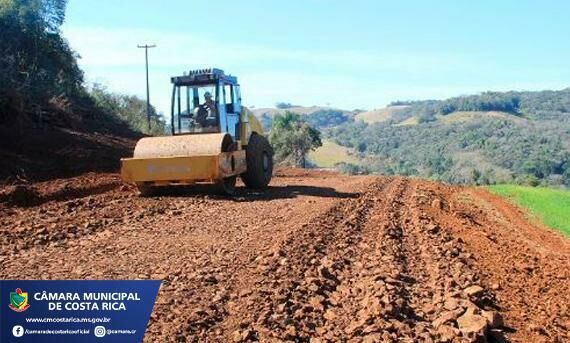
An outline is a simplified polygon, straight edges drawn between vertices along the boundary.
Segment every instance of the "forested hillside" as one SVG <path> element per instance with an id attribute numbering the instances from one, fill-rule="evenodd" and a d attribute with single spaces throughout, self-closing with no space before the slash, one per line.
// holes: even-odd
<path id="1" fill-rule="evenodd" d="M 75 175 L 88 171 L 107 171 L 116 170 L 120 158 L 131 154 L 134 140 L 144 134 L 164 134 L 165 124 L 161 116 L 151 107 L 152 130 L 148 129 L 146 114 L 146 101 L 135 96 L 112 93 L 100 85 L 87 85 L 83 73 L 78 64 L 79 57 L 61 33 L 60 28 L 65 19 L 67 0 L 0 0 L 0 158 L 3 162 L 0 172 L 0 183 L 11 182 L 25 182 L 42 179 Z"/>
<path id="2" fill-rule="evenodd" d="M 61 34 L 60 28 L 65 19 L 67 0 L 1 0 L 0 5 L 0 30 L 1 34 L 0 55 L 0 125 L 27 129 L 37 127 L 68 127 L 76 129 L 93 129 L 124 132 L 129 128 L 134 131 L 149 133 L 146 123 L 146 102 L 136 97 L 110 93 L 100 86 L 86 87 L 83 73 L 77 62 L 79 57 Z M 160 115 L 152 109 L 153 133 L 163 133 L 165 125 Z"/>
<path id="3" fill-rule="evenodd" d="M 369 124 L 362 121 L 348 122 L 325 131 L 325 137 L 339 144 L 359 152 L 362 160 L 361 166 L 357 169 L 386 174 L 415 175 L 455 183 L 493 184 L 502 182 L 527 184 L 564 185 L 570 186 L 570 88 L 559 91 L 487 93 L 453 98 L 441 101 L 399 101 L 391 104 L 408 106 L 394 113 L 391 118 L 383 122 Z"/>

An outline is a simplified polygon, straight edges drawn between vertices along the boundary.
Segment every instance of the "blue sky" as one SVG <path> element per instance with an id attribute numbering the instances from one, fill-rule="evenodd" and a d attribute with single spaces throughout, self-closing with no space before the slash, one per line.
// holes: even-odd
<path id="1" fill-rule="evenodd" d="M 89 82 L 101 82 L 114 91 L 145 96 L 144 51 L 136 48 L 137 44 L 154 43 L 158 47 L 150 51 L 150 72 L 151 102 L 168 116 L 171 89 L 169 78 L 186 70 L 210 66 L 219 67 L 239 78 L 245 105 L 266 107 L 282 101 L 305 105 L 327 105 L 348 109 L 361 108 L 368 109 L 379 108 L 394 100 L 441 98 L 490 90 L 527 90 L 558 89 L 570 87 L 570 1 L 516 1 L 512 0 L 492 1 L 349 1 L 319 0 L 257 1 L 200 1 L 70 0 L 63 30 L 71 45 L 82 57 L 80 63 Z"/>

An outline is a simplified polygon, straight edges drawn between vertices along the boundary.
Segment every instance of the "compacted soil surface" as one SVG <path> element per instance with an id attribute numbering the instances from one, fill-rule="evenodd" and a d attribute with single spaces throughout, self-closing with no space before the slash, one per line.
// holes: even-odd
<path id="1" fill-rule="evenodd" d="M 25 184 L 0 186 L 0 279 L 161 279 L 162 283 L 145 337 L 145 342 L 472 342 L 570 342 L 570 241 L 561 235 L 527 219 L 524 212 L 482 189 L 451 186 L 416 179 L 341 175 L 329 172 L 288 169 L 278 170 L 268 191 L 258 193 L 241 187 L 234 198 L 219 197 L 205 189 L 176 189 L 151 197 L 140 197 L 135 187 L 122 183 L 116 173 L 90 173 L 70 178 Z"/>

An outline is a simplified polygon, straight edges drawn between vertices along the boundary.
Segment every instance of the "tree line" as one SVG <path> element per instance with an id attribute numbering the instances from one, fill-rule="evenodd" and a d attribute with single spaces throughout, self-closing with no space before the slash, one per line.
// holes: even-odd
<path id="1" fill-rule="evenodd" d="M 388 122 L 371 124 L 360 122 L 346 123 L 324 131 L 325 137 L 359 152 L 364 161 L 361 167 L 370 172 L 419 176 L 453 183 L 470 184 L 518 183 L 532 185 L 570 185 L 570 88 L 560 91 L 488 93 L 439 101 L 394 102 L 393 105 L 408 106 Z M 438 119 L 456 111 L 500 111 L 505 113 L 501 116 L 489 116 L 484 114 L 470 120 L 448 121 Z M 395 125 L 411 116 L 420 117 L 425 116 L 427 120 L 418 120 L 418 125 Z"/>
<path id="2" fill-rule="evenodd" d="M 427 122 L 437 120 L 437 116 L 444 116 L 455 112 L 466 111 L 482 111 L 486 112 L 493 111 L 503 112 L 519 116 L 537 119 L 536 118 L 557 116 L 558 114 L 570 112 L 570 88 L 558 91 L 522 92 L 511 91 L 509 92 L 486 92 L 476 95 L 463 96 L 442 100 L 402 101 L 393 101 L 389 106 L 408 106 L 400 112 L 396 118 L 404 119 L 413 116 L 417 117 L 420 122 Z"/>

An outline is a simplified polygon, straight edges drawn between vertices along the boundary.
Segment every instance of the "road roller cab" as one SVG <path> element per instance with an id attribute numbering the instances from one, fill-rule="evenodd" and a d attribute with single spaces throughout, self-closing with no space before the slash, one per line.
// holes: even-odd
<path id="1" fill-rule="evenodd" d="M 265 188 L 270 182 L 273 163 L 273 152 L 267 140 L 263 135 L 261 124 L 249 110 L 241 105 L 240 87 L 236 77 L 226 74 L 220 69 L 211 68 L 191 71 L 181 76 L 172 77 L 171 136 L 157 137 L 146 137 L 137 142 L 133 158 L 121 159 L 121 174 L 124 181 L 136 183 L 142 194 L 147 194 L 157 187 L 169 185 L 191 185 L 199 183 L 210 183 L 216 185 L 222 193 L 234 194 L 237 175 L 241 177 L 247 187 L 259 189 Z"/>
<path id="2" fill-rule="evenodd" d="M 228 133 L 236 141 L 240 141 L 240 124 L 244 122 L 243 128 L 247 127 L 247 121 L 240 120 L 241 104 L 240 87 L 235 76 L 225 75 L 221 69 L 213 69 L 194 70 L 182 76 L 170 78 L 173 85 L 172 95 L 171 126 L 173 135 L 212 133 Z"/>

